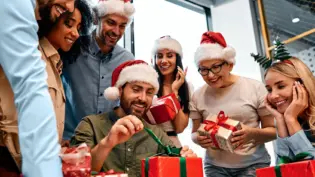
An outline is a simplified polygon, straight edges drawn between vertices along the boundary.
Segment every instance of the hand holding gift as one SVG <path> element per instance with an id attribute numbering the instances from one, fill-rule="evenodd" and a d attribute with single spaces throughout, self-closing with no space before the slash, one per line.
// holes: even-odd
<path id="1" fill-rule="evenodd" d="M 216 116 L 208 116 L 201 126 L 199 127 L 197 131 L 198 131 L 199 135 L 204 136 L 205 136 L 211 139 L 211 143 L 209 140 L 204 139 L 203 142 L 207 142 L 206 146 L 207 145 L 220 149 L 232 152 L 237 148 L 236 144 L 231 144 L 232 133 L 238 130 L 242 129 L 240 122 L 235 120 L 230 119 L 225 115 L 223 111 L 219 111 L 221 112 Z M 200 137 L 198 138 L 201 139 Z"/>

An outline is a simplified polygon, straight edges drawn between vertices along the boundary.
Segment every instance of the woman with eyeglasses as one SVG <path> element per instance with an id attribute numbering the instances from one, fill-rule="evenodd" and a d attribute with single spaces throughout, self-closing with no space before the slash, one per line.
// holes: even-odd
<path id="1" fill-rule="evenodd" d="M 227 46 L 224 38 L 221 33 L 211 32 L 205 32 L 202 37 L 201 44 L 198 48 L 195 54 L 195 62 L 198 67 L 198 70 L 206 84 L 193 93 L 192 100 L 192 105 L 190 109 L 190 116 L 193 122 L 192 138 L 194 142 L 207 150 L 204 167 L 206 176 L 221 177 L 231 176 L 236 177 L 252 177 L 256 176 L 255 169 L 270 166 L 270 156 L 263 144 L 276 138 L 276 134 L 273 119 L 264 104 L 264 98 L 267 93 L 266 89 L 263 84 L 255 80 L 233 74 L 231 72 L 235 63 L 235 51 L 232 47 Z M 241 122 L 242 129 L 232 133 L 231 143 L 238 147 L 233 153 L 216 148 L 211 139 L 204 136 L 200 136 L 196 131 L 204 120 L 210 115 L 218 115 L 219 111 L 224 111 L 230 118 Z"/>
<path id="2" fill-rule="evenodd" d="M 158 97 L 164 96 L 169 94 L 174 93 L 178 99 L 182 108 L 179 111 L 174 119 L 174 120 L 163 123 L 159 125 L 167 134 L 177 147 L 181 147 L 181 144 L 178 138 L 177 134 L 183 132 L 188 125 L 189 105 L 190 100 L 189 87 L 186 81 L 185 82 L 186 71 L 183 70 L 182 59 L 183 55 L 182 48 L 179 42 L 169 36 L 163 36 L 155 41 L 152 51 L 153 63 L 154 67 L 159 74 L 159 78 L 160 88 L 157 94 Z"/>

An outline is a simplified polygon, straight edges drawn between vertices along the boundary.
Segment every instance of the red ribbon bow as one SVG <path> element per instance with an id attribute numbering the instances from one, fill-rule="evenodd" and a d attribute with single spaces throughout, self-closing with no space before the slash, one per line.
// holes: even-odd
<path id="1" fill-rule="evenodd" d="M 237 130 L 237 128 L 231 125 L 229 125 L 225 123 L 228 119 L 228 116 L 225 115 L 224 111 L 220 111 L 217 117 L 216 122 L 209 120 L 204 120 L 203 123 L 207 125 L 204 128 L 204 130 L 208 132 L 209 131 L 212 129 L 212 131 L 210 135 L 212 140 L 212 141 L 217 148 L 220 148 L 218 143 L 215 137 L 216 133 L 217 133 L 220 126 L 233 131 L 233 132 Z"/>

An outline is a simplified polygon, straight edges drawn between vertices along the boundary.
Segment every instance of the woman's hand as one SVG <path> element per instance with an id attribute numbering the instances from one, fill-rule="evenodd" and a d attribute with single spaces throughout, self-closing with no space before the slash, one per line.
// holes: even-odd
<path id="1" fill-rule="evenodd" d="M 242 145 L 247 144 L 250 142 L 256 142 L 254 141 L 255 135 L 255 128 L 250 127 L 243 124 L 240 125 L 242 125 L 242 129 L 240 130 L 238 130 L 232 133 L 232 136 L 231 141 L 232 145 L 238 147 Z"/>
<path id="2" fill-rule="evenodd" d="M 185 81 L 186 72 L 184 72 L 178 65 L 177 67 L 178 71 L 176 75 L 176 77 L 173 83 L 172 84 L 172 92 L 173 92 L 177 95 L 178 95 L 178 91 L 179 89 Z"/>
<path id="3" fill-rule="evenodd" d="M 303 113 L 306 108 L 308 108 L 308 94 L 305 88 L 300 82 L 296 81 L 293 87 L 293 99 L 289 106 L 284 113 L 285 121 L 297 121 L 297 119 L 301 113 Z"/>

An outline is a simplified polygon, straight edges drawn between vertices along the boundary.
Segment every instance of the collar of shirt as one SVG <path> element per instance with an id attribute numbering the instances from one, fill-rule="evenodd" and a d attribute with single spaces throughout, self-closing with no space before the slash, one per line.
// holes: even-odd
<path id="1" fill-rule="evenodd" d="M 60 75 L 61 73 L 63 64 L 61 58 L 60 60 L 60 56 L 58 52 L 52 45 L 48 40 L 48 39 L 44 37 L 42 38 L 41 38 L 39 43 L 40 43 L 41 50 L 42 50 L 46 58 L 51 60 L 51 62 L 52 62 L 59 73 Z"/>
<path id="2" fill-rule="evenodd" d="M 99 59 L 104 62 L 104 61 L 107 62 L 111 59 L 112 56 L 115 51 L 116 46 L 108 53 L 107 54 L 103 53 L 98 45 L 97 41 L 96 40 L 95 32 L 94 32 L 92 37 L 91 39 L 91 43 L 90 48 L 91 54 L 92 54 L 98 59 Z"/>

